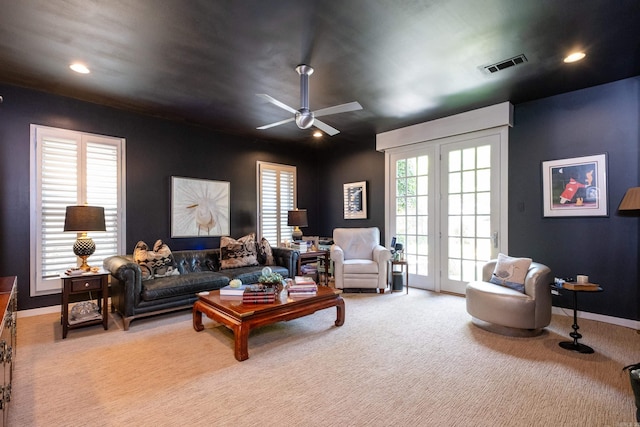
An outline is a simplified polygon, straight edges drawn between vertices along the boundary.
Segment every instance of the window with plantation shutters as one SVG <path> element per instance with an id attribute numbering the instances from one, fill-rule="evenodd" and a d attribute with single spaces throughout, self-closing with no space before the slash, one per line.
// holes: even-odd
<path id="1" fill-rule="evenodd" d="M 258 188 L 258 237 L 265 237 L 272 246 L 276 246 L 285 240 L 290 240 L 293 228 L 287 225 L 287 219 L 288 211 L 296 208 L 296 167 L 258 161 L 257 166 Z"/>
<path id="2" fill-rule="evenodd" d="M 95 241 L 96 250 L 88 259 L 89 265 L 101 267 L 105 257 L 125 252 L 124 243 L 124 139 L 103 136 L 41 126 L 31 125 L 31 189 L 31 296 L 55 293 L 62 289 L 59 274 L 68 268 L 77 265 L 78 260 L 72 249 L 78 234 L 63 231 L 66 206 L 85 204 L 104 207 L 106 232 L 89 232 L 88 235 Z"/>

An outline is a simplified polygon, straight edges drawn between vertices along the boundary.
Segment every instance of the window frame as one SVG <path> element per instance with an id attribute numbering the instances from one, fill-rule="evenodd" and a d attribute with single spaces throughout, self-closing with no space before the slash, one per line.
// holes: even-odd
<path id="1" fill-rule="evenodd" d="M 297 209 L 297 169 L 295 166 L 261 161 L 256 161 L 257 195 L 257 236 L 260 240 L 263 236 L 263 231 L 264 227 L 263 222 L 264 214 L 262 206 L 263 197 L 264 199 L 262 184 L 262 172 L 264 169 L 274 171 L 279 174 L 283 172 L 292 174 L 292 209 Z M 281 194 L 278 198 L 277 216 L 278 220 L 276 235 L 277 234 L 276 242 L 268 242 L 273 246 L 280 246 L 286 240 L 291 240 L 291 235 L 293 231 L 293 227 L 286 225 L 287 212 L 282 212 Z"/>
<path id="2" fill-rule="evenodd" d="M 84 159 L 79 161 L 77 179 L 78 190 L 76 204 L 82 204 L 87 201 L 86 190 L 86 148 L 88 144 L 97 144 L 116 147 L 117 167 L 117 204 L 115 218 L 115 243 L 117 253 L 125 253 L 126 219 L 126 149 L 126 140 L 122 138 L 89 133 L 66 129 L 30 124 L 30 293 L 31 297 L 60 293 L 62 289 L 62 280 L 58 277 L 43 277 L 42 249 L 42 222 L 43 218 L 42 209 L 42 151 L 43 141 L 47 138 L 57 138 L 76 142 L 78 149 L 78 157 Z M 70 241 L 69 250 L 72 254 L 72 245 L 77 235 L 68 232 Z"/>

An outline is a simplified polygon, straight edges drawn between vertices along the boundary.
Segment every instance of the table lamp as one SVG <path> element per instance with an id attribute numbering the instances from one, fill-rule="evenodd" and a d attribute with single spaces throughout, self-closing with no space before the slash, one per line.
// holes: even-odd
<path id="1" fill-rule="evenodd" d="M 288 211 L 288 219 L 287 226 L 294 226 L 294 230 L 292 234 L 292 238 L 294 241 L 298 241 L 302 239 L 303 234 L 299 227 L 308 227 L 307 210 L 305 209 L 297 209 Z"/>
<path id="2" fill-rule="evenodd" d="M 90 271 L 90 266 L 86 263 L 87 258 L 95 252 L 95 244 L 93 240 L 87 236 L 87 232 L 92 231 L 106 231 L 105 223 L 104 208 L 84 205 L 82 206 L 67 206 L 66 209 L 64 231 L 74 231 L 80 233 L 80 235 L 75 242 L 73 246 L 73 253 L 82 259 L 82 263 L 79 268 L 85 271 Z"/>

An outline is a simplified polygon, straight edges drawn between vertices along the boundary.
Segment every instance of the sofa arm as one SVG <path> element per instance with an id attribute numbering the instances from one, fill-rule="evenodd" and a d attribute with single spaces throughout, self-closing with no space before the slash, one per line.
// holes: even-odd
<path id="1" fill-rule="evenodd" d="M 133 308 L 139 301 L 142 290 L 142 273 L 138 264 L 129 257 L 119 255 L 106 258 L 103 262 L 103 266 L 105 270 L 109 271 L 112 276 L 120 282 L 119 290 L 112 290 L 120 294 L 116 297 L 120 299 L 119 309 L 122 314 L 128 316 L 133 315 Z"/>
<path id="2" fill-rule="evenodd" d="M 300 252 L 289 248 L 277 247 L 271 247 L 272 252 L 276 265 L 287 268 L 289 272 L 289 277 L 292 278 L 297 274 L 297 268 L 299 253 Z"/>

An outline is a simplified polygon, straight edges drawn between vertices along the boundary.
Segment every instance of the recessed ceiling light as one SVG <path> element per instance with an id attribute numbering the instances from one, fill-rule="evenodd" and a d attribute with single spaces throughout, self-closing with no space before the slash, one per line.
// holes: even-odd
<path id="1" fill-rule="evenodd" d="M 81 74 L 86 74 L 90 73 L 90 71 L 84 64 L 78 63 L 74 63 L 69 66 L 69 67 L 74 71 Z"/>
<path id="2" fill-rule="evenodd" d="M 314 137 L 318 138 L 323 136 L 323 133 L 319 131 L 315 131 L 313 134 Z"/>
<path id="3" fill-rule="evenodd" d="M 564 58 L 564 62 L 567 63 L 572 63 L 578 61 L 582 59 L 586 56 L 585 53 L 581 52 L 574 52 Z"/>

